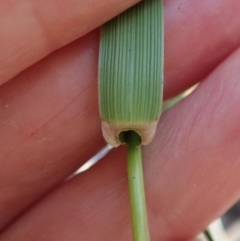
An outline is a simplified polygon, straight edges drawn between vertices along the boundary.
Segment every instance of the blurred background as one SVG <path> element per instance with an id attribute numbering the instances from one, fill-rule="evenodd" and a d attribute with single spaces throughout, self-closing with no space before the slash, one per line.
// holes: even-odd
<path id="1" fill-rule="evenodd" d="M 225 231 L 226 229 L 227 236 L 229 239 L 227 240 L 234 241 L 240 241 L 240 202 L 238 202 L 221 218 L 224 229 Z"/>
<path id="2" fill-rule="evenodd" d="M 210 231 L 212 236 L 213 236 L 214 241 L 240 241 L 240 202 L 238 202 L 220 218 L 214 221 L 209 227 L 209 231 Z M 207 240 L 202 233 L 197 238 L 201 241 L 205 241 Z"/>

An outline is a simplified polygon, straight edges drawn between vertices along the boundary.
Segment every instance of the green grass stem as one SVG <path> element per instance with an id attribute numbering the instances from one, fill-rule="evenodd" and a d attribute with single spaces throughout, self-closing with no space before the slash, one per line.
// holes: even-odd
<path id="1" fill-rule="evenodd" d="M 144 180 L 143 173 L 142 160 L 141 145 L 140 147 L 141 142 L 141 138 L 137 133 L 133 131 L 126 132 L 126 141 L 128 149 L 128 178 L 130 198 L 131 211 L 132 215 L 132 219 L 133 241 L 148 241 L 150 240 L 147 215 L 145 195 Z"/>
<path id="2" fill-rule="evenodd" d="M 207 228 L 204 232 L 204 234 L 208 241 L 214 241 L 214 240 L 209 230 Z"/>

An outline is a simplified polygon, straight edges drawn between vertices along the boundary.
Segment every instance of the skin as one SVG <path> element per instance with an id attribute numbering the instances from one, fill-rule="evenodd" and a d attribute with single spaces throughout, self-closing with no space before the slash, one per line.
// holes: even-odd
<path id="1" fill-rule="evenodd" d="M 105 145 L 101 135 L 97 98 L 97 69 L 99 38 L 99 31 L 97 27 L 137 2 L 133 0 L 114 0 L 26 1 L 2 0 L 0 12 L 0 168 L 0 241 L 22 240 L 27 241 L 49 241 L 86 240 L 90 241 L 131 240 L 131 233 L 126 171 L 126 149 L 122 147 L 114 150 L 90 170 L 65 183 L 64 180 L 88 159 Z M 152 144 L 144 148 L 143 154 L 150 228 L 152 241 L 186 241 L 200 232 L 214 219 L 223 213 L 240 198 L 239 178 L 240 166 L 240 108 L 240 49 L 240 1 L 206 0 L 201 1 L 179 0 L 166 0 L 165 5 L 165 100 L 201 81 L 200 85 L 193 93 L 162 116 L 155 139 Z"/>

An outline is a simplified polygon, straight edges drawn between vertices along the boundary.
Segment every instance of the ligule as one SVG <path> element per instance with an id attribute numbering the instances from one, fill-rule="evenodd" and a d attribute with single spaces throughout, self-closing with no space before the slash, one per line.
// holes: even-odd
<path id="1" fill-rule="evenodd" d="M 120 133 L 125 131 L 132 130 L 139 134 L 143 144 L 148 144 L 152 139 L 156 131 L 157 123 L 161 113 L 162 100 L 163 72 L 163 9 L 161 0 L 145 0 L 120 15 L 103 26 L 101 33 L 99 71 L 99 99 L 100 115 L 102 119 L 102 126 L 103 134 L 107 142 L 113 146 L 117 146 L 121 144 L 119 137 Z"/>

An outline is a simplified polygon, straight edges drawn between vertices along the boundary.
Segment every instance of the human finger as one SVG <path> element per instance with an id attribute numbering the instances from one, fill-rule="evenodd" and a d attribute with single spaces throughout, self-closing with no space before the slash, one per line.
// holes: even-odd
<path id="1" fill-rule="evenodd" d="M 1 1 L 0 18 L 0 84 L 2 84 L 55 50 L 77 39 L 115 16 L 129 7 L 137 3 L 140 0 L 124 0 L 120 1 L 112 0 L 75 0 L 61 1 L 57 0 L 47 1 L 49 0 L 41 1 L 30 0 L 24 1 L 13 1 L 6 0 Z"/>
<path id="2" fill-rule="evenodd" d="M 98 116 L 97 93 L 97 78 L 98 32 L 94 32 L 56 53 L 24 72 L 16 78 L 2 86 L 0 90 L 0 159 L 1 163 L 0 172 L 0 228 L 5 227 L 9 222 L 40 197 L 58 184 L 103 147 L 104 143 L 101 134 L 101 128 Z"/>
<path id="3" fill-rule="evenodd" d="M 219 0 L 221 1 L 210 0 L 199 1 L 183 0 L 167 0 L 165 3 L 165 60 L 165 98 L 170 98 L 195 84 L 197 82 L 201 81 L 229 55 L 239 46 L 240 42 L 240 18 L 238 13 L 240 10 L 240 2 L 232 0 L 230 1 Z"/>
<path id="4" fill-rule="evenodd" d="M 22 211 L 60 182 L 92 154 L 103 146 L 100 130 L 100 123 L 98 118 L 96 81 L 97 77 L 98 35 L 96 31 L 79 41 L 79 45 L 75 43 L 53 55 L 23 73 L 12 81 L 1 88 L 2 117 L 1 138 L 1 160 L 5 163 L 2 167 L 2 178 L 1 182 L 4 186 L 2 194 L 2 220 L 2 228 Z M 229 52 L 237 46 L 237 40 L 223 31 L 221 36 L 217 26 L 217 21 L 210 41 L 202 41 L 203 54 L 198 55 L 194 61 L 189 53 L 186 58 L 175 58 L 175 54 L 183 57 L 188 45 L 192 46 L 191 51 L 196 51 L 199 47 L 190 41 L 202 40 L 206 37 L 204 30 L 201 35 L 197 28 L 186 22 L 185 15 L 190 17 L 192 8 L 185 4 L 181 5 L 182 14 L 177 14 L 177 19 L 188 30 L 183 35 L 179 33 L 175 18 L 176 14 L 174 10 L 176 2 L 167 2 L 166 9 L 167 41 L 166 40 L 165 98 L 180 92 L 187 87 L 197 82 L 211 62 L 215 64 Z M 195 22 L 199 22 L 199 29 L 204 29 L 211 18 L 212 9 L 210 4 L 208 8 L 202 8 L 200 12 L 195 14 Z M 237 30 L 229 13 L 230 9 L 228 4 L 219 2 L 217 13 L 215 17 L 221 13 L 228 21 L 231 33 Z M 61 112 L 64 120 L 69 121 L 68 134 L 65 133 L 65 128 L 59 128 L 59 120 L 56 113 L 64 106 L 69 106 Z M 58 135 L 58 142 L 52 141 L 53 145 L 48 143 L 47 138 L 51 139 L 45 131 L 46 126 L 58 126 L 50 135 Z M 76 130 L 82 132 L 81 123 L 89 123 L 89 135 L 79 134 Z M 92 140 L 98 140 L 96 145 L 87 144 L 81 139 L 87 136 L 94 137 L 88 140 L 90 144 Z M 47 140 L 40 144 L 34 138 L 36 130 L 38 134 Z M 83 150 L 90 151 L 83 155 L 77 149 L 76 145 L 88 145 Z M 79 114 L 81 110 L 85 114 L 79 115 L 71 123 L 70 119 L 74 112 Z M 205 57 L 207 53 L 215 56 L 207 65 Z M 73 100 L 74 92 L 76 97 L 81 95 L 84 88 L 83 101 L 79 99 Z M 182 42 L 191 31 L 195 37 Z M 178 39 L 183 44 L 176 44 L 174 48 L 174 38 Z M 182 68 L 182 64 L 192 64 L 190 68 Z M 218 49 L 219 58 L 212 54 Z M 224 42 L 227 47 L 228 51 L 221 47 Z M 62 162 L 62 166 L 57 162 L 60 158 Z M 28 177 L 21 181 L 23 175 Z M 27 158 L 32 161 L 25 163 Z M 65 150 L 70 155 L 64 155 Z M 14 200 L 19 200 L 17 206 Z M 67 51 L 70 51 L 67 58 L 66 57 Z M 70 109 L 72 114 L 67 114 Z M 91 108 L 88 102 L 92 103 Z M 44 123 L 48 123 L 41 128 Z M 57 170 L 61 166 L 61 171 Z"/>
<path id="5" fill-rule="evenodd" d="M 138 1 L 139 0 L 126 0 L 114 5 L 114 0 L 95 1 L 73 0 L 60 2 L 54 1 L 36 2 L 31 0 L 23 2 L 15 2 L 11 4 L 7 0 L 2 5 L 0 17 L 0 27 L 1 31 L 0 38 L 0 84 L 5 82 L 17 74 L 53 51 L 78 38 L 92 29 L 102 24 L 117 14 Z M 239 26 L 240 22 L 239 12 L 240 10 L 240 2 L 232 0 L 228 1 L 220 0 L 205 0 L 200 2 L 187 0 L 169 0 L 165 2 L 165 28 L 166 36 L 165 40 L 166 44 L 165 73 L 166 85 L 171 89 L 171 93 L 165 93 L 166 98 L 176 95 L 179 91 L 180 86 L 182 91 L 202 79 L 228 55 L 239 46 L 240 32 Z"/>
<path id="6" fill-rule="evenodd" d="M 145 180 L 146 184 L 148 209 L 151 230 L 152 240 L 187 240 L 202 231 L 207 224 L 222 213 L 240 197 L 240 190 L 238 186 L 238 177 L 236 173 L 240 172 L 239 157 L 240 153 L 239 144 L 239 125 L 240 112 L 238 107 L 240 98 L 239 66 L 240 50 L 231 56 L 223 63 L 187 98 L 163 115 L 155 141 L 149 146 L 144 149 Z M 20 239 L 24 237 L 26 241 L 31 240 L 79 240 L 79 236 L 83 240 L 131 240 L 131 236 L 125 158 L 126 154 L 123 147 L 112 152 L 101 162 L 89 171 L 63 185 L 46 197 L 15 223 L 1 236 L 0 240 L 10 241 L 17 237 Z"/>

